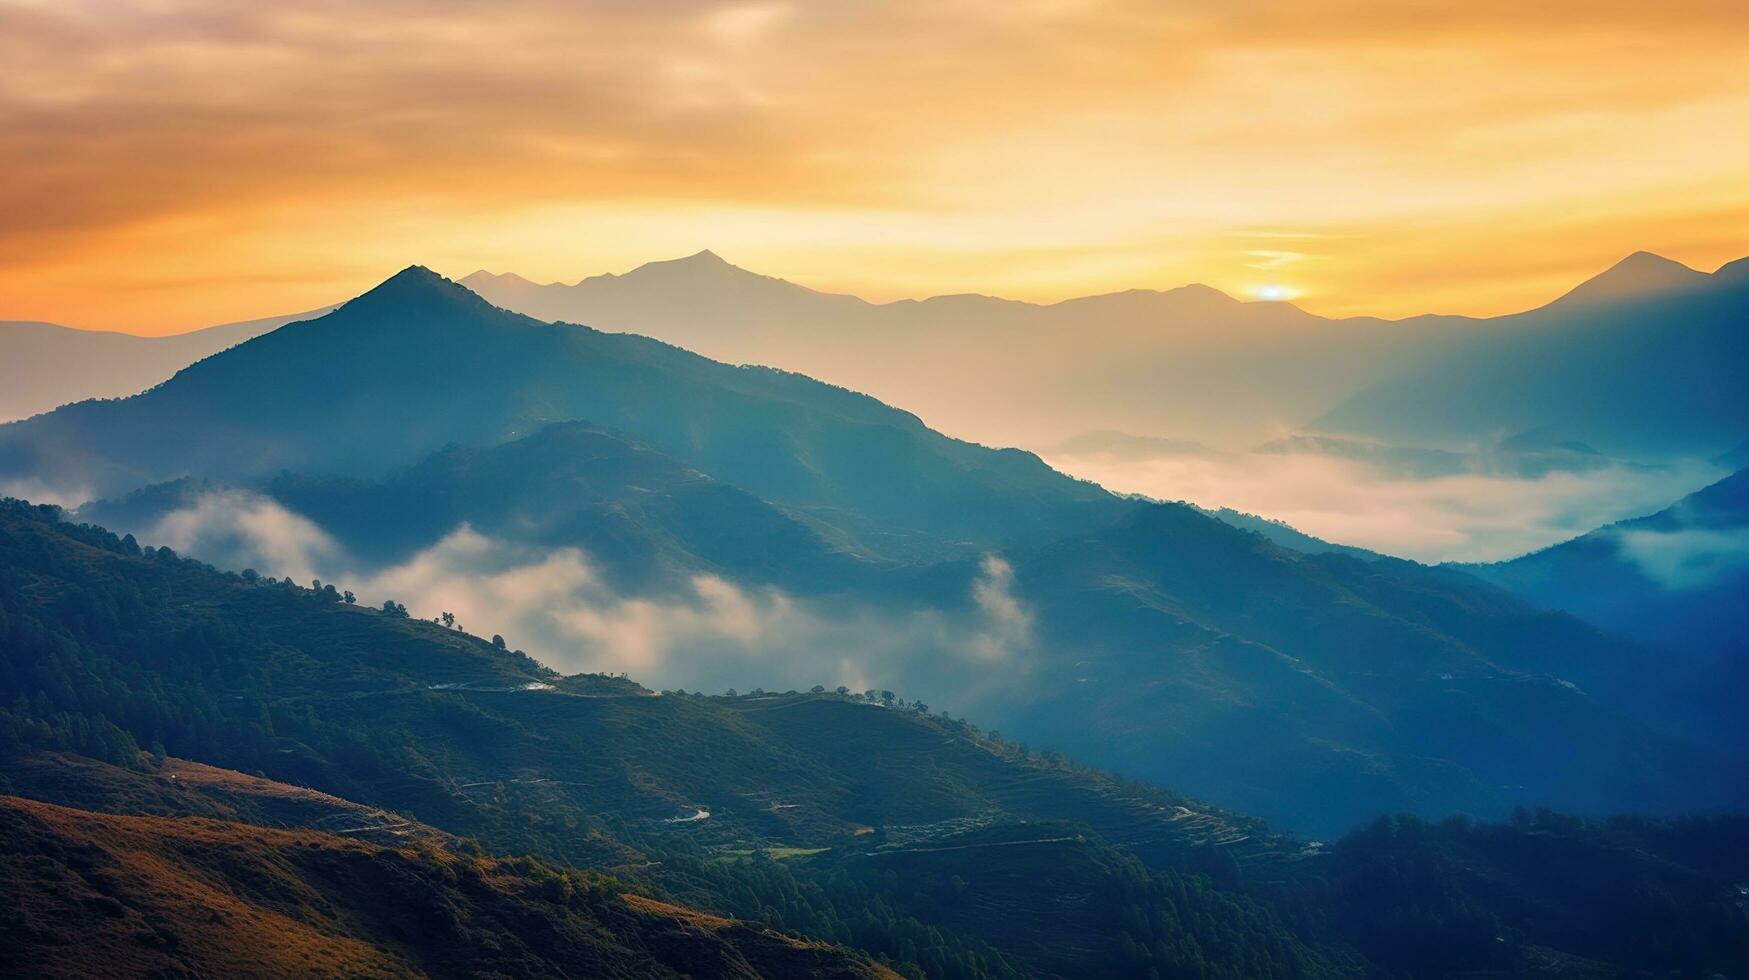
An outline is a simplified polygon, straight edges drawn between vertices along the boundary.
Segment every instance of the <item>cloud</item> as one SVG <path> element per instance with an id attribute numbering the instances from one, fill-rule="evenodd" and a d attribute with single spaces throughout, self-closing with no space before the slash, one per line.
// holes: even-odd
<path id="1" fill-rule="evenodd" d="M 342 562 L 342 548 L 314 523 L 257 494 L 241 491 L 221 491 L 199 495 L 190 505 L 165 515 L 144 535 L 147 542 L 171 548 L 223 567 L 238 570 L 248 568 L 306 583 Z"/>
<path id="2" fill-rule="evenodd" d="M 1366 461 L 1316 451 L 1222 452 L 1170 452 L 1167 444 L 1134 443 L 1118 451 L 1049 454 L 1051 464 L 1112 489 L 1214 508 L 1225 507 L 1280 520 L 1316 537 L 1422 561 L 1491 561 L 1509 558 L 1575 537 L 1620 520 L 1655 512 L 1724 475 L 1714 464 L 1696 460 L 1651 469 L 1607 461 L 1581 471 L 1555 469 L 1523 477 L 1485 457 L 1442 454 L 1435 460 L 1401 459 L 1399 453 Z"/>
<path id="3" fill-rule="evenodd" d="M 711 10 L 705 21 L 709 30 L 724 41 L 733 44 L 746 44 L 761 40 L 794 13 L 794 3 L 772 2 L 749 2 L 724 4 Z"/>
<path id="4" fill-rule="evenodd" d="M 813 686 L 885 687 L 958 708 L 1028 675 L 1034 616 L 1015 592 L 1015 569 L 999 556 L 987 556 L 966 583 L 962 601 L 939 607 L 879 604 L 854 598 L 800 599 L 773 588 L 744 586 L 713 574 L 696 574 L 681 587 L 662 593 L 630 594 L 614 589 L 585 550 L 572 547 L 538 548 L 495 540 L 464 524 L 401 563 L 379 568 L 366 568 L 318 526 L 257 493 L 228 491 L 205 494 L 163 518 L 142 537 L 226 568 L 248 567 L 305 583 L 315 578 L 352 591 L 371 606 L 392 598 L 423 619 L 452 612 L 461 626 L 478 635 L 503 634 L 511 645 L 562 671 L 622 671 L 651 686 L 708 690 Z"/>
<path id="5" fill-rule="evenodd" d="M 1239 291 L 1256 275 L 1230 232 L 1287 226 L 1323 238 L 1289 283 L 1326 309 L 1419 313 L 1428 306 L 1495 311 L 1545 298 L 1635 247 L 1671 250 L 1698 264 L 1736 257 L 1746 148 L 1740 38 L 1749 17 L 1741 3 L 1296 3 L 992 2 L 857 4 L 392 0 L 277 4 L 237 0 L 0 0 L 0 214 L 0 289 L 17 315 L 152 332 L 329 303 L 414 260 L 462 273 L 483 266 L 566 279 L 714 244 L 774 274 L 886 295 L 973 290 L 1039 298 L 1196 280 Z M 268 289 L 233 280 L 268 269 L 290 278 Z"/>
<path id="6" fill-rule="evenodd" d="M 1641 573 L 1667 591 L 1676 592 L 1706 587 L 1729 575 L 1749 568 L 1749 526 L 1719 526 L 1687 507 L 1680 506 L 1670 509 L 1668 522 L 1662 521 L 1656 526 L 1611 529 L 1619 555 L 1636 566 Z"/>
<path id="7" fill-rule="evenodd" d="M 972 584 L 972 597 L 983 618 L 984 628 L 973 633 L 968 648 L 980 659 L 991 663 L 1011 660 L 1019 652 L 1030 646 L 1032 641 L 1033 616 L 1013 591 L 1014 569 L 1006 560 L 994 555 L 987 555 L 980 564 L 980 575 Z"/>
<path id="8" fill-rule="evenodd" d="M 55 483 L 33 478 L 23 478 L 0 482 L 0 498 L 10 497 L 28 501 L 34 504 L 49 504 L 68 509 L 74 509 L 93 499 L 95 495 L 91 486 L 78 483 Z"/>

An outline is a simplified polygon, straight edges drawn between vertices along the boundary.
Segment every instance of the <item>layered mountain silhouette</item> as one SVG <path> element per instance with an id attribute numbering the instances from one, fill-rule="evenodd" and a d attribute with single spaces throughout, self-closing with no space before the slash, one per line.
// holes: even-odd
<path id="1" fill-rule="evenodd" d="M 63 404 L 94 398 L 111 398 L 132 395 L 164 380 L 195 361 L 289 323 L 323 314 L 324 309 L 286 316 L 277 316 L 211 327 L 182 334 L 160 337 L 144 337 L 115 332 L 80 330 L 43 322 L 0 322 L 0 421 L 10 421 L 45 412 Z"/>
<path id="2" fill-rule="evenodd" d="M 462 283 L 500 306 L 535 317 L 651 336 L 729 363 L 774 364 L 904 405 L 938 427 L 988 442 L 1042 447 L 1098 429 L 1162 434 L 1234 445 L 1253 443 L 1302 426 L 1443 450 L 1484 449 L 1519 431 L 1548 428 L 1614 456 L 1633 458 L 1719 453 L 1741 440 L 1745 418 L 1732 393 L 1742 388 L 1745 263 L 1732 263 L 1710 275 L 1640 252 L 1543 308 L 1505 317 L 1320 318 L 1283 303 L 1242 303 L 1204 286 L 1122 292 L 1041 305 L 968 294 L 874 304 L 738 269 L 709 251 L 569 284 L 536 284 L 513 274 L 473 273 Z M 36 324 L 0 324 L 1 417 L 23 417 L 78 398 L 125 396 L 162 380 L 179 367 L 302 314 L 150 341 Z"/>
<path id="3" fill-rule="evenodd" d="M 294 325 L 195 364 L 148 393 L 119 402 L 87 402 L 0 429 L 0 477 L 28 475 L 48 484 L 78 485 L 105 496 L 187 474 L 231 481 L 293 468 L 317 474 L 378 475 L 450 444 L 486 445 L 525 435 L 555 421 L 586 420 L 633 435 L 649 446 L 835 529 L 871 552 L 892 555 L 983 547 L 1018 536 L 1036 538 L 1097 521 L 1114 503 L 1102 489 L 1061 476 L 1027 452 L 989 449 L 941 436 L 911 415 L 859 394 L 778 370 L 724 365 L 645 338 L 546 323 L 498 309 L 459 285 L 415 266 L 326 316 Z"/>
<path id="4" fill-rule="evenodd" d="M 1542 427 L 1611 454 L 1642 459 L 1713 455 L 1740 442 L 1749 418 L 1749 261 L 1733 262 L 1708 275 L 1642 251 L 1543 308 L 1498 320 L 1498 329 L 1480 333 L 1438 362 L 1351 396 L 1315 422 L 1320 429 L 1364 434 L 1401 444 L 1442 446 L 1486 443 L 1503 434 Z"/>
<path id="5" fill-rule="evenodd" d="M 1284 303 L 1244 303 L 1201 284 L 1165 290 L 1138 289 L 1041 305 L 978 295 L 954 295 L 876 304 L 848 295 L 824 293 L 738 268 L 708 250 L 684 259 L 649 263 L 625 274 L 592 277 L 571 285 L 536 285 L 516 276 L 477 272 L 461 282 L 499 305 L 538 317 L 648 335 L 730 362 L 774 363 L 908 407 L 937 426 L 987 441 L 1040 446 L 1095 429 L 1177 433 L 1200 439 L 1249 440 L 1324 412 L 1341 396 L 1387 375 L 1392 364 L 1421 364 L 1465 324 L 1435 317 L 1411 332 L 1376 319 L 1324 320 Z"/>
<path id="6" fill-rule="evenodd" d="M 1605 629 L 1667 651 L 1673 703 L 1686 703 L 1698 720 L 1710 721 L 1717 737 L 1740 737 L 1740 726 L 1731 725 L 1749 672 L 1742 657 L 1749 636 L 1749 472 L 1742 470 L 1656 513 L 1612 524 L 1558 545 L 1508 561 L 1465 567 L 1470 573 L 1504 587 L 1545 608 L 1565 610 Z"/>
<path id="7" fill-rule="evenodd" d="M 1129 291 L 1041 306 L 981 296 L 949 296 L 875 304 L 747 272 L 708 252 L 563 286 L 478 271 L 462 281 L 495 303 L 545 319 L 581 322 L 658 337 L 720 359 L 779 364 L 904 405 L 948 430 L 1023 445 L 1045 445 L 1089 431 L 1111 429 L 1238 444 L 1300 426 L 1385 439 L 1395 445 L 1482 449 L 1525 429 L 1550 428 L 1613 455 L 1635 458 L 1719 452 L 1738 440 L 1748 417 L 1736 394 L 1747 388 L 1741 324 L 1749 317 L 1749 266 L 1735 262 L 1710 275 L 1640 252 L 1543 308 L 1504 317 L 1320 318 L 1283 303 L 1242 303 L 1206 287 Z"/>
<path id="8" fill-rule="evenodd" d="M 951 440 L 882 402 L 793 374 L 721 364 L 658 342 L 513 315 L 417 267 L 320 319 L 295 324 L 203 361 L 135 399 L 81 404 L 0 429 L 0 474 L 46 481 L 83 479 L 111 495 L 169 480 L 191 479 L 91 513 L 141 530 L 206 482 L 267 494 L 359 552 L 391 560 L 464 521 L 529 545 L 597 550 L 629 590 L 700 571 L 834 601 L 953 611 L 970 603 L 989 552 L 1001 552 L 1013 574 L 1010 617 L 1035 631 L 1024 658 L 948 657 L 918 668 L 908 683 L 935 702 L 952 697 L 1004 729 L 1300 827 L 1326 833 L 1383 810 L 1503 812 L 1517 801 L 1552 801 L 1597 812 L 1632 806 L 1676 809 L 1725 803 L 1738 789 L 1695 778 L 1711 761 L 1707 749 L 1667 734 L 1667 719 L 1639 710 L 1631 695 L 1656 664 L 1643 650 L 1529 606 L 1457 572 L 1286 548 L 1186 507 L 1125 500 L 1056 473 L 1028 454 Z"/>

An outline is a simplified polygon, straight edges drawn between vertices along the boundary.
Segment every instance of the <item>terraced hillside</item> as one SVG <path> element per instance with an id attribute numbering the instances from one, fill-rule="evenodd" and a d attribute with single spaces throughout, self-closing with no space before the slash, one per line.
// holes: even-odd
<path id="1" fill-rule="evenodd" d="M 528 812 L 580 827 L 688 838 L 703 843 L 815 846 L 870 829 L 995 814 L 1082 821 L 1110 839 L 1165 853 L 1207 834 L 1189 830 L 1177 807 L 1207 812 L 1203 804 L 1018 751 L 958 721 L 831 694 L 723 698 L 655 694 L 627 681 L 597 677 L 561 678 L 525 657 L 450 629 L 342 603 L 332 596 L 282 583 L 251 582 L 166 553 L 134 555 L 111 534 L 54 524 L 50 515 L 14 507 L 0 543 L 12 560 L 3 574 L 22 629 L 10 652 L 16 686 L 62 699 L 51 708 L 85 717 L 129 718 L 132 744 L 158 742 L 168 754 L 254 772 L 510 845 L 584 859 L 576 835 L 530 831 Z M 100 591 L 107 596 L 94 620 L 81 602 Z M 102 758 L 101 745 L 71 745 Z M 678 821 L 703 809 L 709 818 Z M 126 764 L 130 748 L 110 758 Z"/>
<path id="2" fill-rule="evenodd" d="M 864 951 L 909 978 L 1204 977 L 1441 976 L 1405 965 L 1435 939 L 1470 962 L 1548 976 L 1535 962 L 1728 964 L 1749 938 L 1728 882 L 1747 874 L 1741 824 L 1593 826 L 1551 817 L 1474 834 L 1464 825 L 1406 837 L 1350 836 L 1330 849 L 1302 843 L 1170 792 L 1117 779 L 893 700 L 823 693 L 711 697 L 651 692 L 624 678 L 557 675 L 517 652 L 399 612 L 351 607 L 335 592 L 231 574 L 11 501 L 0 506 L 0 792 L 39 798 L 13 805 L 8 889 L 30 898 L 0 928 L 30 970 L 57 970 L 59 941 L 90 920 L 96 950 L 132 943 L 115 961 L 130 969 L 246 970 L 257 956 L 304 955 L 341 972 L 436 973 L 473 964 L 511 974 L 590 971 L 587 958 L 557 969 L 526 933 L 693 975 L 739 976 L 747 945 L 827 957 L 791 976 L 848 963 L 820 941 Z M 1656 941 L 1648 958 L 1574 925 L 1597 894 L 1620 896 L 1621 920 Z M 294 938 L 237 950 L 192 910 L 205 890 L 233 895 L 220 916 Z M 1365 895 L 1374 914 L 1352 922 L 1324 914 L 1328 895 Z M 1549 867 L 1534 841 L 1552 835 L 1596 860 Z M 702 917 L 623 899 L 602 872 L 658 900 L 710 913 Z M 785 938 L 740 931 L 722 916 L 784 930 Z M 70 972 L 91 968 L 82 952 L 63 956 Z M 1614 893 L 1583 872 L 1608 868 Z M 118 822 L 88 810 L 151 815 Z M 417 954 L 397 946 L 432 931 Z"/>

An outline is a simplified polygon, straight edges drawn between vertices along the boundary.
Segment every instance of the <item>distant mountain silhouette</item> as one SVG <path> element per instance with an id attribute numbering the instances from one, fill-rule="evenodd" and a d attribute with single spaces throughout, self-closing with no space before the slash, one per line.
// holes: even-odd
<path id="1" fill-rule="evenodd" d="M 1398 445 L 1458 449 L 1490 446 L 1505 435 L 1546 425 L 1617 457 L 1715 452 L 1740 438 L 1749 413 L 1736 393 L 1749 388 L 1740 325 L 1749 315 L 1749 263 L 1728 265 L 1710 276 L 1649 253 L 1637 253 L 1541 309 L 1505 317 L 1320 318 L 1283 303 L 1242 303 L 1204 286 L 1122 292 L 1041 305 L 967 294 L 874 304 L 737 269 L 710 251 L 683 259 L 650 263 L 623 275 L 539 286 L 519 277 L 477 272 L 462 281 L 495 303 L 534 316 L 650 335 L 723 360 L 777 364 L 908 406 L 935 425 L 990 441 L 1045 446 L 1089 431 L 1164 432 L 1195 440 L 1240 444 L 1316 420 L 1320 430 L 1378 437 Z"/>
<path id="2" fill-rule="evenodd" d="M 1562 306 L 1644 299 L 1659 294 L 1694 288 L 1704 285 L 1708 278 L 1706 274 L 1664 257 L 1645 251 L 1637 251 L 1603 272 L 1579 285 L 1551 305 Z"/>
<path id="3" fill-rule="evenodd" d="M 1325 411 L 1343 395 L 1388 376 L 1393 365 L 1422 365 L 1469 322 L 1432 317 L 1412 331 L 1378 319 L 1324 320 L 1284 303 L 1241 302 L 1205 285 L 1131 290 L 1043 305 L 978 295 L 954 295 L 880 303 L 818 291 L 741 269 L 708 251 L 682 259 L 645 264 L 625 274 L 590 277 L 572 285 L 536 285 L 516 276 L 476 272 L 460 281 L 498 305 L 544 319 L 650 335 L 724 361 L 774 364 L 861 390 L 917 412 L 933 425 L 988 441 L 1039 446 L 1098 429 L 1181 432 L 1203 440 L 1249 440 Z"/>
<path id="4" fill-rule="evenodd" d="M 162 381 L 193 362 L 291 322 L 324 314 L 327 308 L 304 313 L 251 320 L 162 337 L 145 337 L 113 332 L 80 330 L 42 322 L 0 321 L 0 422 L 28 417 L 65 404 L 91 398 L 111 398 L 132 395 Z"/>
<path id="5" fill-rule="evenodd" d="M 1544 607 L 1565 610 L 1610 630 L 1694 658 L 1717 654 L 1739 661 L 1749 641 L 1749 471 L 1744 469 L 1653 514 L 1615 523 L 1566 542 L 1509 561 L 1463 567 Z"/>
<path id="6" fill-rule="evenodd" d="M 1749 530 L 1749 469 L 1744 469 L 1651 515 L 1618 522 L 1549 548 L 1508 561 L 1462 568 L 1546 608 L 1562 610 L 1660 651 L 1659 667 L 1645 676 L 1640 699 L 1694 737 L 1749 752 L 1749 735 L 1742 722 L 1742 706 L 1749 690 Z"/>
<path id="7" fill-rule="evenodd" d="M 1022 661 L 939 657 L 908 679 L 923 695 L 951 697 L 1008 730 L 1322 834 L 1381 810 L 1501 812 L 1525 798 L 1592 810 L 1713 805 L 1731 791 L 1692 777 L 1707 751 L 1661 735 L 1661 717 L 1626 713 L 1649 657 L 1559 614 L 1542 613 L 1468 576 L 1402 562 L 1297 552 L 1183 506 L 1124 499 L 1051 470 L 1031 454 L 950 440 L 911 415 L 863 395 L 771 369 L 728 366 L 646 338 L 536 320 L 497 309 L 461 286 L 414 266 L 327 316 L 278 330 L 196 364 L 157 388 L 128 400 L 85 403 L 0 428 L 0 479 L 80 480 L 108 495 L 181 478 L 252 487 L 315 519 L 350 548 L 384 557 L 408 553 L 463 520 L 531 545 L 599 548 L 612 571 L 635 587 L 694 570 L 856 603 L 900 602 L 950 616 L 970 602 L 989 552 L 999 552 L 1013 569 L 1009 617 L 1030 622 L 1037 641 Z M 181 491 L 90 513 L 144 513 Z"/>
<path id="8" fill-rule="evenodd" d="M 1541 309 L 1505 317 L 1320 318 L 1285 303 L 1240 302 L 1206 286 L 1131 290 L 1043 305 L 971 294 L 874 303 L 749 272 L 706 252 L 568 284 L 537 284 L 513 274 L 473 273 L 462 283 L 501 307 L 543 319 L 650 336 L 729 363 L 766 363 L 846 386 L 917 412 L 934 426 L 988 443 L 1044 447 L 1099 429 L 1158 434 L 1237 447 L 1301 427 L 1450 451 L 1486 447 L 1515 432 L 1547 426 L 1615 457 L 1715 454 L 1742 440 L 1749 418 L 1735 393 L 1745 386 L 1741 323 L 1749 316 L 1749 260 L 1728 264 L 1709 276 L 1646 252 L 1637 253 Z M 30 415 L 65 401 L 130 394 L 251 333 L 211 331 L 154 341 L 28 325 L 0 326 L 0 419 Z M 258 332 L 302 315 L 240 325 Z"/>
<path id="9" fill-rule="evenodd" d="M 1688 455 L 1711 456 L 1735 444 L 1749 428 L 1749 277 L 1736 262 L 1708 275 L 1646 253 L 1637 253 L 1548 306 L 1497 320 L 1497 328 L 1479 333 L 1439 362 L 1353 395 L 1317 421 L 1315 429 L 1362 434 L 1401 444 L 1443 446 L 1487 444 L 1503 434 L 1545 427 L 1612 455 L 1649 459 Z"/>
<path id="10" fill-rule="evenodd" d="M 1725 453 L 1715 458 L 1714 462 L 1720 466 L 1733 469 L 1749 468 L 1749 440 L 1745 440 Z"/>
<path id="11" fill-rule="evenodd" d="M 80 483 L 105 496 L 187 474 L 234 482 L 290 468 L 315 474 L 377 476 L 450 444 L 488 445 L 534 432 L 552 422 L 585 419 L 617 431 L 825 525 L 873 553 L 893 555 L 984 547 L 1007 540 L 1042 536 L 1102 519 L 1115 501 L 1103 490 L 1058 474 L 1027 452 L 987 449 L 939 435 L 911 415 L 856 393 L 776 370 L 723 365 L 650 339 L 545 323 L 495 308 L 469 290 L 415 266 L 322 318 L 295 324 L 192 366 L 136 399 L 76 405 L 0 429 L 0 479 L 25 473 L 45 482 Z"/>

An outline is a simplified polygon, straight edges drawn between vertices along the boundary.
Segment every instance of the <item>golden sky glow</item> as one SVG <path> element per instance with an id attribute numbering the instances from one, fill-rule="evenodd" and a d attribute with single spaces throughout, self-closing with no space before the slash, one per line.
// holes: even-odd
<path id="1" fill-rule="evenodd" d="M 1648 248 L 1706 270 L 1749 252 L 1749 5 L 1739 0 L 1453 0 L 1196 0 L 931 0 L 927 2 L 340 0 L 0 0 L 0 316 L 155 333 L 318 306 L 353 294 L 414 261 L 458 277 L 481 267 L 562 281 L 710 248 L 753 270 L 878 299 L 972 290 L 1034 300 L 1199 280 L 1244 297 L 1273 286 L 1319 313 L 1502 312 L 1540 303 L 1631 251 Z"/>

